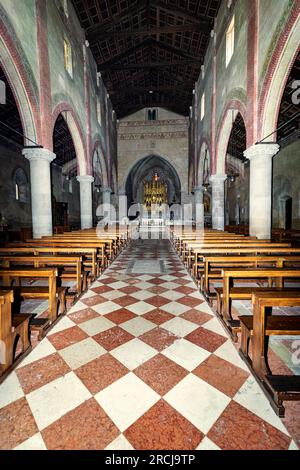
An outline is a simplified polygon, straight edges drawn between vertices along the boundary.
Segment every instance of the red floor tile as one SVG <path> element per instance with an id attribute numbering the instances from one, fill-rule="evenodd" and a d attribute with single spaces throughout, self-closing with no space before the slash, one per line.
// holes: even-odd
<path id="1" fill-rule="evenodd" d="M 145 300 L 145 302 L 149 304 L 159 308 L 160 307 L 164 305 L 165 305 L 170 302 L 170 300 L 165 298 L 158 295 L 157 295 Z"/>
<path id="2" fill-rule="evenodd" d="M 186 296 L 177 300 L 177 302 L 192 308 L 196 308 L 194 307 L 199 306 L 204 302 L 202 300 L 192 297 L 188 296 Z"/>
<path id="3" fill-rule="evenodd" d="M 89 336 L 82 330 L 77 326 L 75 326 L 70 328 L 48 336 L 48 339 L 57 350 L 60 350 L 85 339 Z"/>
<path id="4" fill-rule="evenodd" d="M 199 312 L 201 311 L 194 309 L 192 309 L 180 315 L 180 317 L 184 318 L 184 319 L 199 325 L 202 325 L 206 323 L 213 318 L 215 318 L 213 316 L 204 312 Z"/>
<path id="5" fill-rule="evenodd" d="M 205 329 L 201 327 L 198 328 L 186 336 L 185 339 L 199 346 L 208 351 L 213 352 L 217 349 L 223 344 L 227 341 L 227 338 L 222 336 L 218 334 Z"/>
<path id="6" fill-rule="evenodd" d="M 138 315 L 136 315 L 125 308 L 123 308 L 118 310 L 117 310 L 106 315 L 105 314 L 105 318 L 109 319 L 109 320 L 118 325 L 127 321 L 137 316 Z"/>
<path id="7" fill-rule="evenodd" d="M 202 433 L 180 414 L 163 400 L 160 400 L 138 420 L 123 433 L 136 450 L 194 450 L 199 444 L 204 437 Z"/>
<path id="8" fill-rule="evenodd" d="M 172 333 L 162 328 L 158 327 L 156 327 L 150 331 L 140 336 L 139 339 L 143 341 L 152 347 L 158 350 L 158 351 L 162 351 L 163 350 L 172 344 L 179 338 Z"/>
<path id="9" fill-rule="evenodd" d="M 218 357 L 212 354 L 212 355 L 198 366 L 193 372 L 197 376 L 222 392 L 232 398 L 238 391 L 249 376 L 249 373 Z"/>
<path id="10" fill-rule="evenodd" d="M 143 315 L 143 318 L 145 318 L 150 321 L 158 325 L 160 325 L 164 323 L 173 318 L 174 318 L 174 315 L 173 315 L 158 308 L 154 310 Z"/>
<path id="11" fill-rule="evenodd" d="M 133 304 L 138 302 L 139 301 L 135 298 L 128 295 L 126 295 L 122 297 L 117 299 L 114 299 L 113 302 L 121 306 L 122 307 L 126 307 Z"/>
<path id="12" fill-rule="evenodd" d="M 100 333 L 94 336 L 93 339 L 99 343 L 103 347 L 108 351 L 110 351 L 134 338 L 133 336 L 121 328 L 117 326 L 110 329 Z"/>
<path id="13" fill-rule="evenodd" d="M 103 449 L 117 437 L 120 433 L 115 425 L 96 401 L 92 398 L 65 415 L 48 427 L 42 432 L 42 436 L 48 449 L 51 450 L 99 450 Z"/>
<path id="14" fill-rule="evenodd" d="M 74 322 L 74 323 L 79 324 L 95 318 L 100 316 L 94 310 L 90 308 L 86 308 L 86 309 L 81 310 L 67 316 Z"/>
<path id="15" fill-rule="evenodd" d="M 82 366 L 75 371 L 76 374 L 92 394 L 96 394 L 128 373 L 129 371 L 127 368 L 112 356 L 110 354 L 106 354 Z"/>
<path id="16" fill-rule="evenodd" d="M 145 363 L 140 366 L 134 370 L 134 373 L 158 393 L 163 396 L 176 385 L 186 376 L 188 372 L 180 366 L 164 356 L 160 354 L 158 354 Z"/>
<path id="17" fill-rule="evenodd" d="M 37 426 L 28 404 L 25 398 L 22 398 L 0 409 L 0 450 L 10 450 L 19 445 L 23 442 L 31 437 L 38 432 Z"/>
<path id="18" fill-rule="evenodd" d="M 208 437 L 223 450 L 287 450 L 289 446 L 291 439 L 287 436 L 240 405 L 232 401 L 228 406 L 208 433 Z"/>
<path id="19" fill-rule="evenodd" d="M 59 354 L 55 353 L 27 365 L 21 368 L 16 371 L 17 375 L 25 394 L 27 394 L 60 377 L 70 372 L 70 368 L 61 357 Z"/>

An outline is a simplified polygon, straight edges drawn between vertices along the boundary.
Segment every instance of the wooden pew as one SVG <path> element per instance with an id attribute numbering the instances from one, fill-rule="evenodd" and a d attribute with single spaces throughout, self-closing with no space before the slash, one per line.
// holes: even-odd
<path id="1" fill-rule="evenodd" d="M 243 297 L 246 293 L 246 289 L 251 294 L 256 291 L 252 286 L 248 287 L 234 287 L 234 280 L 240 279 L 249 280 L 258 278 L 267 280 L 274 279 L 276 282 L 276 287 L 282 290 L 285 278 L 292 279 L 300 279 L 300 268 L 291 269 L 285 268 L 249 268 L 241 269 L 238 268 L 234 269 L 228 269 L 222 270 L 223 286 L 223 303 L 222 312 L 217 312 L 221 319 L 223 319 L 225 325 L 233 337 L 234 341 L 237 341 L 237 334 L 240 330 L 240 324 L 239 320 L 233 320 L 231 312 L 232 294 L 231 292 L 233 288 L 236 295 L 240 289 L 242 289 Z"/>
<path id="2" fill-rule="evenodd" d="M 286 290 L 283 292 L 272 291 L 268 292 L 257 292 L 252 295 L 253 316 L 239 316 L 242 329 L 242 338 L 240 354 L 251 368 L 259 383 L 268 397 L 274 409 L 279 416 L 284 417 L 285 410 L 283 404 L 286 400 L 300 401 L 300 376 L 273 375 L 268 364 L 268 341 L 270 336 L 275 335 L 295 335 L 300 336 L 300 316 L 288 315 L 280 315 L 272 316 L 272 307 L 300 307 L 300 292 Z M 249 344 L 250 340 L 252 347 L 252 361 L 249 356 Z"/>
<path id="3" fill-rule="evenodd" d="M 57 268 L 35 268 L 27 267 L 25 268 L 0 268 L 0 278 L 2 278 L 4 282 L 2 289 L 8 288 L 17 289 L 24 298 L 37 299 L 35 298 L 47 299 L 49 302 L 49 323 L 52 324 L 57 318 L 59 314 L 63 314 L 65 310 L 65 298 L 66 288 L 61 287 L 57 287 L 57 280 L 58 272 Z M 21 286 L 21 279 L 48 279 L 48 286 Z M 16 285 L 12 283 L 16 281 Z M 60 307 L 58 312 L 58 306 Z"/>
<path id="4" fill-rule="evenodd" d="M 198 271 L 201 267 L 203 270 L 203 258 L 206 256 L 216 256 L 218 255 L 223 256 L 252 255 L 261 255 L 265 256 L 270 255 L 280 255 L 284 256 L 289 255 L 300 255 L 300 248 L 295 248 L 285 247 L 281 248 L 275 247 L 272 243 L 267 246 L 259 247 L 252 247 L 248 245 L 240 248 L 232 247 L 226 248 L 222 247 L 204 248 L 198 248 L 194 250 L 194 255 L 193 274 L 196 281 L 198 280 Z"/>
<path id="5" fill-rule="evenodd" d="M 80 254 L 88 258 L 84 261 L 84 265 L 91 270 L 94 279 L 99 276 L 99 275 L 108 265 L 105 253 L 105 246 L 104 244 L 100 250 L 97 244 L 93 246 L 90 242 L 87 246 L 83 243 L 49 242 L 42 242 L 39 240 L 34 243 L 14 244 L 7 244 L 4 249 L 0 248 L 0 253 L 32 253 L 41 254 L 46 253 L 55 255 L 58 254 Z"/>
<path id="6" fill-rule="evenodd" d="M 5 256 L 0 256 L 0 262 L 4 268 L 11 268 L 18 265 L 32 265 L 37 268 L 49 266 L 60 267 L 59 274 L 59 278 L 63 280 L 75 280 L 77 293 L 78 296 L 87 289 L 86 273 L 82 270 L 82 258 L 77 256 L 30 256 L 26 255 L 20 256 L 13 255 Z M 68 267 L 72 267 L 75 271 L 68 271 Z"/>
<path id="7" fill-rule="evenodd" d="M 31 345 L 29 335 L 29 321 L 32 315 L 27 315 L 21 314 L 13 316 L 12 314 L 11 307 L 14 299 L 13 290 L 3 291 L 0 294 L 0 384 L 12 369 L 15 360 L 17 361 L 15 365 L 27 354 L 31 351 Z M 16 349 L 18 338 L 20 338 L 22 342 L 22 351 L 18 358 L 15 358 Z"/>
<path id="8" fill-rule="evenodd" d="M 250 256 L 249 255 L 243 256 L 205 256 L 203 260 L 204 268 L 201 278 L 201 290 L 208 299 L 211 295 L 209 284 L 211 279 L 218 280 L 222 279 L 222 269 L 226 268 L 241 267 L 245 268 L 250 267 L 256 268 L 261 267 L 274 267 L 279 268 L 288 267 L 287 264 L 295 266 L 300 264 L 300 253 L 299 256 L 289 255 L 284 256 L 280 255 L 258 256 L 254 255 Z"/>

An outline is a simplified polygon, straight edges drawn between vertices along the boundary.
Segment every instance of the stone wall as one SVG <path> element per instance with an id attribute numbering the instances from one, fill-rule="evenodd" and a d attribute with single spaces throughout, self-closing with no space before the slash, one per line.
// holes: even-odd
<path id="1" fill-rule="evenodd" d="M 147 121 L 147 109 L 143 109 L 121 120 L 118 126 L 118 177 L 119 191 L 124 193 L 127 177 L 130 171 L 139 160 L 150 155 L 157 155 L 167 160 L 175 169 L 181 181 L 182 202 L 190 202 L 190 196 L 188 193 L 188 119 L 175 113 L 169 111 L 162 108 L 158 108 L 158 121 Z"/>
<path id="2" fill-rule="evenodd" d="M 273 159 L 273 228 L 284 228 L 285 216 L 285 202 L 288 198 L 292 198 L 292 228 L 296 229 L 300 229 L 300 179 L 299 175 L 300 165 L 300 142 L 299 140 L 283 148 Z"/>

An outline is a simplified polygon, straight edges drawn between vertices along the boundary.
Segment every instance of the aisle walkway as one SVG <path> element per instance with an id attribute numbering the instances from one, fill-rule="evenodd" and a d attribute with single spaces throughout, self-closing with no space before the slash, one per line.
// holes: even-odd
<path id="1" fill-rule="evenodd" d="M 18 367 L 0 387 L 0 449 L 191 449 L 287 449 L 296 447 L 281 421 L 276 415 L 240 358 L 231 342 L 190 278 L 168 241 L 136 241 L 124 252 L 49 334 Z"/>

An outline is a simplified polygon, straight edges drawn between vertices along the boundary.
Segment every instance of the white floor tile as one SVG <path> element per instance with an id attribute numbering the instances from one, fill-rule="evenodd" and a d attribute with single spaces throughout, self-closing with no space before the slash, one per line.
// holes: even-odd
<path id="1" fill-rule="evenodd" d="M 133 370 L 134 369 L 148 360 L 157 354 L 156 350 L 137 338 L 136 338 L 122 345 L 111 351 L 111 355 L 112 355 L 122 363 L 129 369 Z"/>
<path id="2" fill-rule="evenodd" d="M 102 292 L 101 296 L 107 298 L 109 300 L 114 300 L 122 297 L 126 295 L 126 294 L 117 290 L 114 290 L 103 293 Z"/>
<path id="3" fill-rule="evenodd" d="M 160 287 L 170 290 L 175 289 L 179 287 L 180 287 L 180 285 L 174 282 L 170 282 L 172 281 L 168 282 L 167 282 L 160 284 Z"/>
<path id="4" fill-rule="evenodd" d="M 132 373 L 130 373 L 125 376 L 94 396 L 96 400 L 122 432 L 124 431 L 139 418 L 160 399 L 160 396 L 149 387 L 145 383 Z"/>
<path id="5" fill-rule="evenodd" d="M 47 450 L 46 446 L 40 433 L 38 433 L 33 436 L 16 447 L 15 446 L 14 450 Z"/>
<path id="6" fill-rule="evenodd" d="M 142 290 L 150 289 L 150 288 L 154 287 L 154 284 L 152 284 L 146 281 L 142 281 L 144 282 L 139 282 L 133 285 L 136 287 Z"/>
<path id="7" fill-rule="evenodd" d="M 160 295 L 165 298 L 170 300 L 171 301 L 175 301 L 185 296 L 185 294 L 178 292 L 174 290 L 169 290 L 161 294 Z"/>
<path id="8" fill-rule="evenodd" d="M 227 337 L 228 337 L 228 335 L 220 323 L 216 318 L 213 318 L 206 323 L 200 326 L 204 327 L 203 328 L 216 333 L 222 336 Z"/>
<path id="9" fill-rule="evenodd" d="M 76 324 L 67 316 L 66 316 L 61 319 L 58 322 L 50 331 L 49 334 L 50 335 L 57 333 L 69 328 L 76 326 Z M 86 306 L 85 307 L 86 309 Z"/>
<path id="10" fill-rule="evenodd" d="M 189 310 L 190 310 L 190 307 L 184 305 L 174 301 L 162 306 L 161 309 L 171 314 L 176 315 L 180 315 L 184 313 Z"/>
<path id="11" fill-rule="evenodd" d="M 91 397 L 91 394 L 73 372 L 71 372 L 66 375 L 55 380 L 32 392 L 26 396 L 28 402 L 36 422 L 41 431 L 68 412 L 72 410 Z"/>
<path id="12" fill-rule="evenodd" d="M 0 408 L 2 408 L 24 396 L 24 393 L 21 386 L 17 376 L 15 372 L 12 372 L 0 386 Z"/>
<path id="13" fill-rule="evenodd" d="M 85 364 L 97 358 L 106 353 L 106 350 L 95 341 L 91 338 L 89 338 L 68 347 L 59 351 L 59 353 L 70 367 L 72 369 L 76 369 Z"/>
<path id="14" fill-rule="evenodd" d="M 156 295 L 149 291 L 140 290 L 136 292 L 135 292 L 129 295 L 132 296 L 134 298 L 136 298 L 138 300 L 144 301 Z"/>
<path id="15" fill-rule="evenodd" d="M 172 319 L 161 325 L 161 327 L 173 333 L 177 336 L 180 337 L 184 337 L 199 327 L 197 325 L 179 317 L 176 317 Z"/>
<path id="16" fill-rule="evenodd" d="M 72 306 L 68 312 L 68 315 L 84 309 L 89 308 L 84 303 L 79 300 L 80 301 L 78 301 Z"/>
<path id="17" fill-rule="evenodd" d="M 97 334 L 107 330 L 115 326 L 115 324 L 108 319 L 102 316 L 98 317 L 100 318 L 94 318 L 85 322 L 80 324 L 79 327 L 86 333 L 91 336 L 93 336 Z"/>
<path id="18" fill-rule="evenodd" d="M 155 307 L 143 301 L 139 301 L 141 302 L 138 302 L 126 307 L 129 310 L 137 315 L 142 315 L 151 311 L 155 309 Z"/>
<path id="19" fill-rule="evenodd" d="M 190 374 L 164 396 L 164 399 L 202 432 L 206 434 L 230 402 L 230 398 L 194 375 Z"/>
<path id="20" fill-rule="evenodd" d="M 201 304 L 194 308 L 196 308 L 196 309 L 205 313 L 207 313 L 213 315 L 214 315 L 214 313 L 210 307 L 207 302 L 204 302 Z"/>
<path id="21" fill-rule="evenodd" d="M 104 449 L 113 451 L 114 450 L 134 450 L 133 446 L 130 443 L 124 436 L 122 433 L 120 436 L 119 436 L 111 443 Z"/>
<path id="22" fill-rule="evenodd" d="M 281 420 L 275 413 L 271 407 L 269 402 L 259 386 L 253 376 L 250 376 L 235 396 L 234 400 L 273 426 L 278 429 L 285 434 L 290 435 L 286 429 Z"/>
<path id="23" fill-rule="evenodd" d="M 217 445 L 212 442 L 209 438 L 205 436 L 201 443 L 199 445 L 196 450 L 221 450 Z"/>
<path id="24" fill-rule="evenodd" d="M 112 312 L 117 310 L 121 307 L 117 304 L 111 301 L 108 301 L 92 307 L 96 312 L 102 315 L 105 315 Z"/>
<path id="25" fill-rule="evenodd" d="M 130 333 L 135 336 L 139 336 L 151 330 L 156 327 L 156 325 L 150 321 L 144 318 L 140 317 L 136 317 L 122 324 L 122 328 Z"/>
<path id="26" fill-rule="evenodd" d="M 232 343 L 230 339 L 227 341 L 214 352 L 215 355 L 233 364 L 238 367 L 239 367 L 248 372 L 249 372 L 249 369 L 239 355 L 239 354 L 235 347 Z"/>
<path id="27" fill-rule="evenodd" d="M 209 357 L 211 353 L 199 347 L 184 339 L 181 339 L 176 341 L 170 346 L 161 353 L 186 369 L 190 371 L 194 370 L 199 364 Z"/>
<path id="28" fill-rule="evenodd" d="M 118 289 L 124 288 L 128 286 L 128 284 L 122 281 L 119 281 L 109 284 L 109 288 L 110 287 L 117 290 Z"/>
<path id="29" fill-rule="evenodd" d="M 80 298 L 80 301 L 93 297 L 97 295 L 97 293 L 90 289 Z"/>

